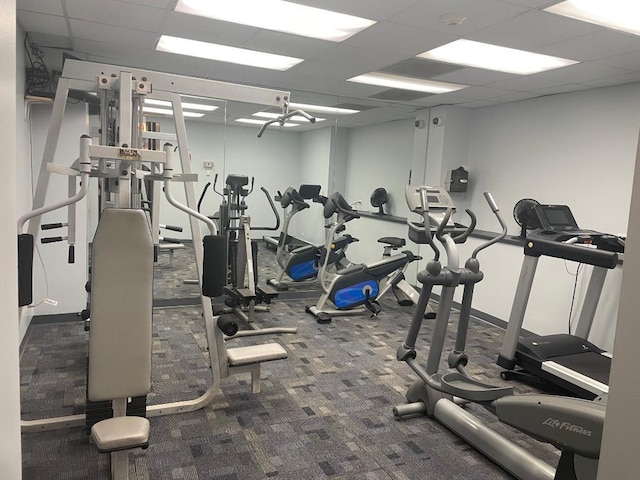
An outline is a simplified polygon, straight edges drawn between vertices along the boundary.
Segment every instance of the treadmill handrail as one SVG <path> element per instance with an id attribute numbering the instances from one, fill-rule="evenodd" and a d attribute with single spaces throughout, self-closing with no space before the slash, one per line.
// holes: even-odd
<path id="1" fill-rule="evenodd" d="M 546 256 L 579 262 L 580 263 L 611 269 L 615 268 L 618 263 L 618 253 L 577 245 L 547 240 L 536 237 L 527 237 L 524 246 L 524 255 L 534 257 Z"/>

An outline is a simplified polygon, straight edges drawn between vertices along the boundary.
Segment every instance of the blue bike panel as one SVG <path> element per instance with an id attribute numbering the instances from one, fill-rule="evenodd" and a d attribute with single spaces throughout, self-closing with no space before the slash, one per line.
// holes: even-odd
<path id="1" fill-rule="evenodd" d="M 317 262 L 316 258 L 311 260 L 307 261 L 291 267 L 289 272 L 287 272 L 291 279 L 295 281 L 299 281 L 311 278 L 316 277 L 318 272 Z"/>
<path id="2" fill-rule="evenodd" d="M 344 309 L 363 304 L 368 300 L 374 300 L 378 294 L 378 283 L 373 279 L 369 279 L 362 282 L 338 290 L 333 297 L 332 300 L 336 307 L 340 309 Z"/>

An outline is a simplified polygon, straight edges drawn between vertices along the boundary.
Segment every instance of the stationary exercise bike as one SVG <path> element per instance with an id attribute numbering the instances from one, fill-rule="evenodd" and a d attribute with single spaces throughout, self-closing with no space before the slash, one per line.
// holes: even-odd
<path id="1" fill-rule="evenodd" d="M 310 207 L 309 203 L 305 201 L 310 199 L 318 203 L 326 204 L 326 198 L 320 196 L 320 185 L 301 185 L 299 192 L 291 186 L 276 198 L 280 203 L 285 212 L 282 230 L 279 238 L 276 259 L 280 267 L 280 271 L 277 277 L 267 280 L 267 284 L 272 286 L 280 291 L 286 290 L 291 286 L 307 286 L 313 284 L 317 284 L 321 253 L 325 245 L 305 245 L 287 252 L 288 239 L 292 238 L 288 234 L 289 224 L 294 215 Z M 333 267 L 337 272 L 351 265 L 345 255 L 348 245 L 359 240 L 347 234 L 332 238 L 326 267 Z M 286 274 L 292 282 L 283 280 Z"/>
<path id="2" fill-rule="evenodd" d="M 385 245 L 385 252 L 382 259 L 370 264 L 358 264 L 339 271 L 329 282 L 327 278 L 327 269 L 331 247 L 331 240 L 335 232 L 348 222 L 359 217 L 340 193 L 336 192 L 328 198 L 323 211 L 325 219 L 329 219 L 336 215 L 336 219 L 330 227 L 321 257 L 322 261 L 319 276 L 322 294 L 315 306 L 306 306 L 306 311 L 314 316 L 319 323 L 329 323 L 333 317 L 358 314 L 370 312 L 373 317 L 381 311 L 377 300 L 392 289 L 400 305 L 411 305 L 417 301 L 418 295 L 415 289 L 405 280 L 404 273 L 410 263 L 422 259 L 408 250 L 391 256 L 391 252 L 405 245 L 405 239 L 393 237 L 383 237 L 377 241 Z M 329 300 L 336 308 L 325 308 Z"/>
<path id="3" fill-rule="evenodd" d="M 468 227 L 451 222 L 451 216 L 455 209 L 449 194 L 441 187 L 409 186 L 406 195 L 410 210 L 422 216 L 422 222 L 410 224 L 409 236 L 419 243 L 427 244 L 434 250 L 435 256 L 417 276 L 422 285 L 419 300 L 405 341 L 397 350 L 397 359 L 406 362 L 419 378 L 406 392 L 408 403 L 394 407 L 394 414 L 399 417 L 423 413 L 437 420 L 517 478 L 524 480 L 583 480 L 596 478 L 606 403 L 605 397 L 590 401 L 574 398 L 543 395 L 513 395 L 513 388 L 489 385 L 474 379 L 466 367 L 469 359 L 465 351 L 474 286 L 484 278 L 477 257 L 478 253 L 506 236 L 507 228 L 491 195 L 485 192 L 485 197 L 502 228 L 500 234 L 476 248 L 463 267 L 459 266 L 458 244 L 464 242 L 475 228 L 475 216 L 471 210 L 467 210 L 472 222 Z M 556 469 L 535 457 L 531 453 L 489 427 L 460 405 L 474 402 L 495 413 L 499 420 L 538 440 L 550 443 L 563 451 Z M 428 358 L 424 368 L 417 363 L 416 341 L 420 332 L 422 317 L 434 285 L 442 286 L 440 301 L 428 348 Z M 465 285 L 460 310 L 455 348 L 448 356 L 449 373 L 439 373 L 455 289 L 460 285 Z M 444 249 L 447 261 L 446 267 L 439 262 L 440 249 L 436 244 L 436 240 Z"/>

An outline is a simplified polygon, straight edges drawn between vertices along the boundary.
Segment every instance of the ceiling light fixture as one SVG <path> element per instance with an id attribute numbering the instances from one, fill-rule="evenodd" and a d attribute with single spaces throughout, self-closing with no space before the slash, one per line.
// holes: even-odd
<path id="1" fill-rule="evenodd" d="M 183 102 L 181 106 L 185 109 L 210 112 L 218 109 L 218 106 L 201 104 L 189 103 Z M 172 103 L 168 101 L 146 98 L 145 98 L 144 103 L 148 105 L 153 105 L 172 108 Z"/>
<path id="2" fill-rule="evenodd" d="M 155 50 L 166 52 L 226 62 L 282 71 L 286 70 L 303 61 L 303 59 L 238 48 L 166 35 L 162 35 L 159 40 Z"/>
<path id="3" fill-rule="evenodd" d="M 373 72 L 347 79 L 347 81 L 399 89 L 436 94 L 446 93 L 462 89 L 468 87 L 465 85 L 435 81 L 395 75 L 377 72 Z"/>
<path id="4" fill-rule="evenodd" d="M 283 115 L 275 113 L 269 112 L 257 112 L 251 115 L 262 118 L 277 119 Z M 310 121 L 301 115 L 295 115 L 287 119 L 289 120 L 301 122 L 306 122 Z M 321 122 L 327 119 L 322 118 L 314 117 L 316 122 Z"/>
<path id="5" fill-rule="evenodd" d="M 265 125 L 266 121 L 256 119 L 248 118 L 239 118 L 235 119 L 236 122 L 260 125 Z M 273 123 L 272 126 L 277 127 L 281 126 L 288 127 L 295 127 L 300 125 L 296 123 L 294 123 L 287 122 L 283 125 L 278 124 L 280 123 Z"/>
<path id="6" fill-rule="evenodd" d="M 460 39 L 420 54 L 419 57 L 437 61 L 517 74 L 526 75 L 554 69 L 579 63 L 578 61 L 545 55 L 463 39 Z"/>
<path id="7" fill-rule="evenodd" d="M 147 113 L 167 115 L 173 115 L 173 110 L 169 109 L 158 108 L 152 107 L 148 107 L 144 106 L 143 109 L 143 113 Z M 183 112 L 183 116 L 186 117 L 199 118 L 204 116 L 204 113 L 190 112 Z"/>
<path id="8" fill-rule="evenodd" d="M 605 1 L 597 0 L 572 0 L 560 2 L 543 10 L 548 12 L 583 21 L 630 33 L 636 35 L 640 35 L 640 3 L 635 0 L 609 0 Z"/>
<path id="9" fill-rule="evenodd" d="M 246 25 L 265 29 L 336 42 L 340 42 L 376 23 L 372 20 L 322 9 L 279 0 L 229 0 L 225 1 L 197 0 L 179 0 L 175 8 L 176 12 L 202 16 L 218 20 Z"/>
<path id="10" fill-rule="evenodd" d="M 299 109 L 308 112 L 322 113 L 326 114 L 341 115 L 345 115 L 359 113 L 360 110 L 342 108 L 327 106 L 315 105 L 311 104 L 295 103 L 292 102 L 288 104 L 290 109 Z"/>

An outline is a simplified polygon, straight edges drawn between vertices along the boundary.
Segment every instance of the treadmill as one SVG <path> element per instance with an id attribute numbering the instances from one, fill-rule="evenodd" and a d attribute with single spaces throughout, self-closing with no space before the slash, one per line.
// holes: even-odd
<path id="1" fill-rule="evenodd" d="M 608 270 L 615 268 L 618 263 L 618 253 L 624 253 L 624 241 L 618 237 L 590 230 L 583 230 L 579 228 L 568 206 L 564 205 L 537 205 L 536 209 L 542 230 L 525 238 L 523 263 L 502 349 L 497 364 L 508 370 L 501 375 L 505 379 L 517 378 L 542 385 L 546 383 L 560 388 L 582 398 L 593 399 L 608 392 L 611 355 L 587 340 Z M 533 282 L 538 261 L 541 256 L 570 260 L 594 266 L 574 334 L 534 335 L 520 338 L 526 309 Z"/>

